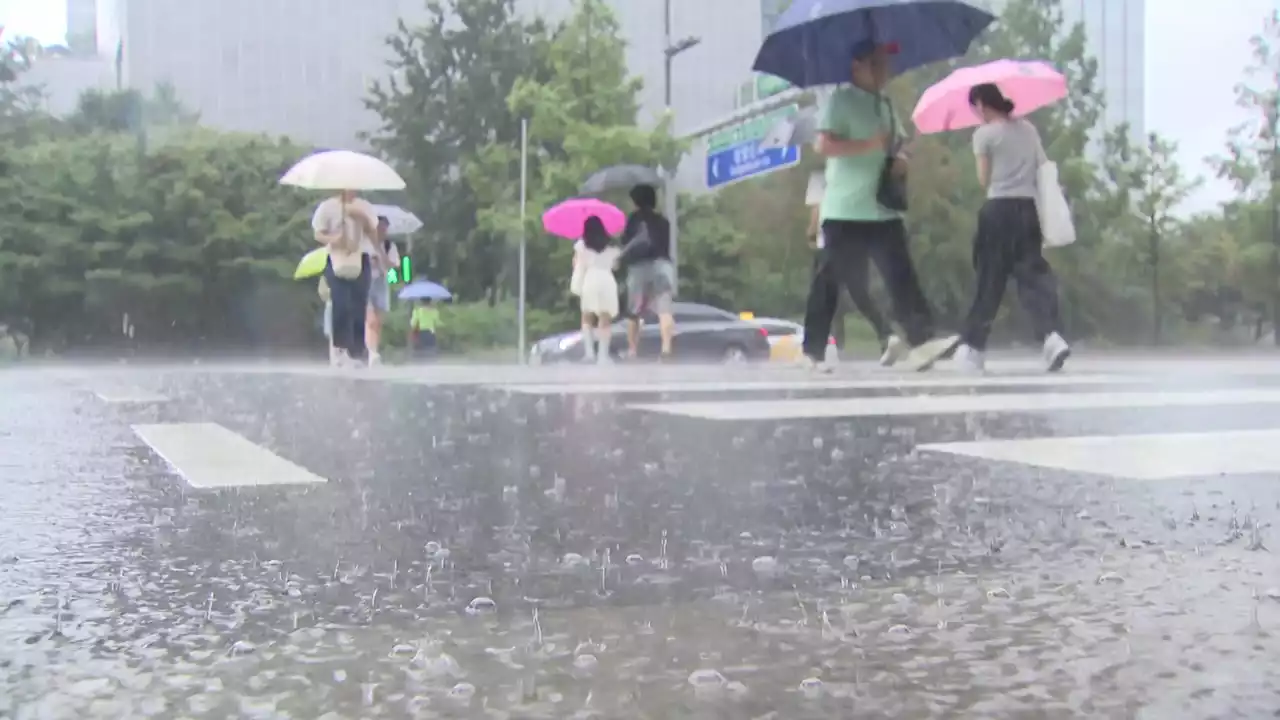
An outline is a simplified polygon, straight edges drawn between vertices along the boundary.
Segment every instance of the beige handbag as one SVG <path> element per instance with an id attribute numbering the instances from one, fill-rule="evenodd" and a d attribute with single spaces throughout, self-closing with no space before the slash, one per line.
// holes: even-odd
<path id="1" fill-rule="evenodd" d="M 359 278 L 363 269 L 363 261 L 358 234 L 363 231 L 357 228 L 354 239 L 351 226 L 352 220 L 348 215 L 345 205 L 343 209 L 341 239 L 330 246 L 330 260 L 335 276 L 341 279 L 352 280 Z"/>

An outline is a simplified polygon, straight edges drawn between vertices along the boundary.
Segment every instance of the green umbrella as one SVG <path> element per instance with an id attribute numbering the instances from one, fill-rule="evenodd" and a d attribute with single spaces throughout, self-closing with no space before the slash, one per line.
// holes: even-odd
<path id="1" fill-rule="evenodd" d="M 328 259 L 328 247 L 320 247 L 304 255 L 300 261 L 295 271 L 294 276 L 295 280 L 315 277 L 320 275 L 324 272 Z"/>

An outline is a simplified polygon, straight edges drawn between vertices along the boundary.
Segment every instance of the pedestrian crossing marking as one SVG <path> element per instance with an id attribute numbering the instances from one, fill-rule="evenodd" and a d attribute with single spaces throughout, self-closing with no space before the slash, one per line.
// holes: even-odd
<path id="1" fill-rule="evenodd" d="M 1153 382 L 1140 376 L 1122 375 L 1041 375 L 960 376 L 921 378 L 915 376 L 854 380 L 829 379 L 825 380 L 692 381 L 642 383 L 637 382 L 613 383 L 568 382 L 558 383 L 497 385 L 492 388 L 512 393 L 536 395 L 592 394 L 695 393 L 764 391 L 849 390 L 985 387 L 1056 387 L 1125 384 L 1141 385 Z"/>
<path id="2" fill-rule="evenodd" d="M 138 389 L 118 388 L 116 389 L 100 390 L 95 392 L 96 396 L 104 402 L 112 404 L 152 404 L 168 402 L 167 398 L 158 394 Z"/>
<path id="3" fill-rule="evenodd" d="M 966 395 L 922 395 L 882 397 L 833 398 L 652 403 L 628 405 L 634 410 L 711 420 L 739 421 L 957 414 L 1011 412 L 1027 413 L 1072 410 L 1280 404 L 1280 389 L 1259 389 L 1244 390 L 1120 392 L 1098 393 L 1049 393 Z"/>
<path id="4" fill-rule="evenodd" d="M 1247 430 L 1245 431 L 1021 439 L 924 444 L 917 448 L 921 451 L 952 454 L 987 460 L 1011 462 L 1051 469 L 1141 480 L 1162 480 L 1188 477 L 1270 473 L 1280 473 L 1280 430 Z"/>
<path id="5" fill-rule="evenodd" d="M 284 485 L 305 485 L 326 483 L 326 480 L 215 423 L 173 423 L 169 424 L 143 424 L 131 426 L 136 434 L 194 488 L 206 489 Z"/>

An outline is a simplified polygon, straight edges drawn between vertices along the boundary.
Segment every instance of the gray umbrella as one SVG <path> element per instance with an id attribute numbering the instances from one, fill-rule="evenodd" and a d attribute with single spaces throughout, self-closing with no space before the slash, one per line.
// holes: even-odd
<path id="1" fill-rule="evenodd" d="M 781 119 L 773 124 L 760 143 L 760 149 L 773 149 L 796 145 L 810 144 L 816 140 L 817 132 L 817 108 L 809 107 L 790 117 Z"/>
<path id="2" fill-rule="evenodd" d="M 636 185 L 651 185 L 656 187 L 662 185 L 662 179 L 658 172 L 648 167 L 636 165 L 619 165 L 602 169 L 591 175 L 580 187 L 580 193 L 587 195 L 594 195 L 617 189 L 628 189 Z"/>

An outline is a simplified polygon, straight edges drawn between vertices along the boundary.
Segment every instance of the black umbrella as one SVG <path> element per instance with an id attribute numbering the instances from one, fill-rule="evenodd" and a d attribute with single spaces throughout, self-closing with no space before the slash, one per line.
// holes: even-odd
<path id="1" fill-rule="evenodd" d="M 662 178 L 656 170 L 645 166 L 635 165 L 619 165 L 602 169 L 591 175 L 580 187 L 580 193 L 586 195 L 595 195 L 618 189 L 628 189 L 637 185 L 661 186 L 663 182 Z"/>

